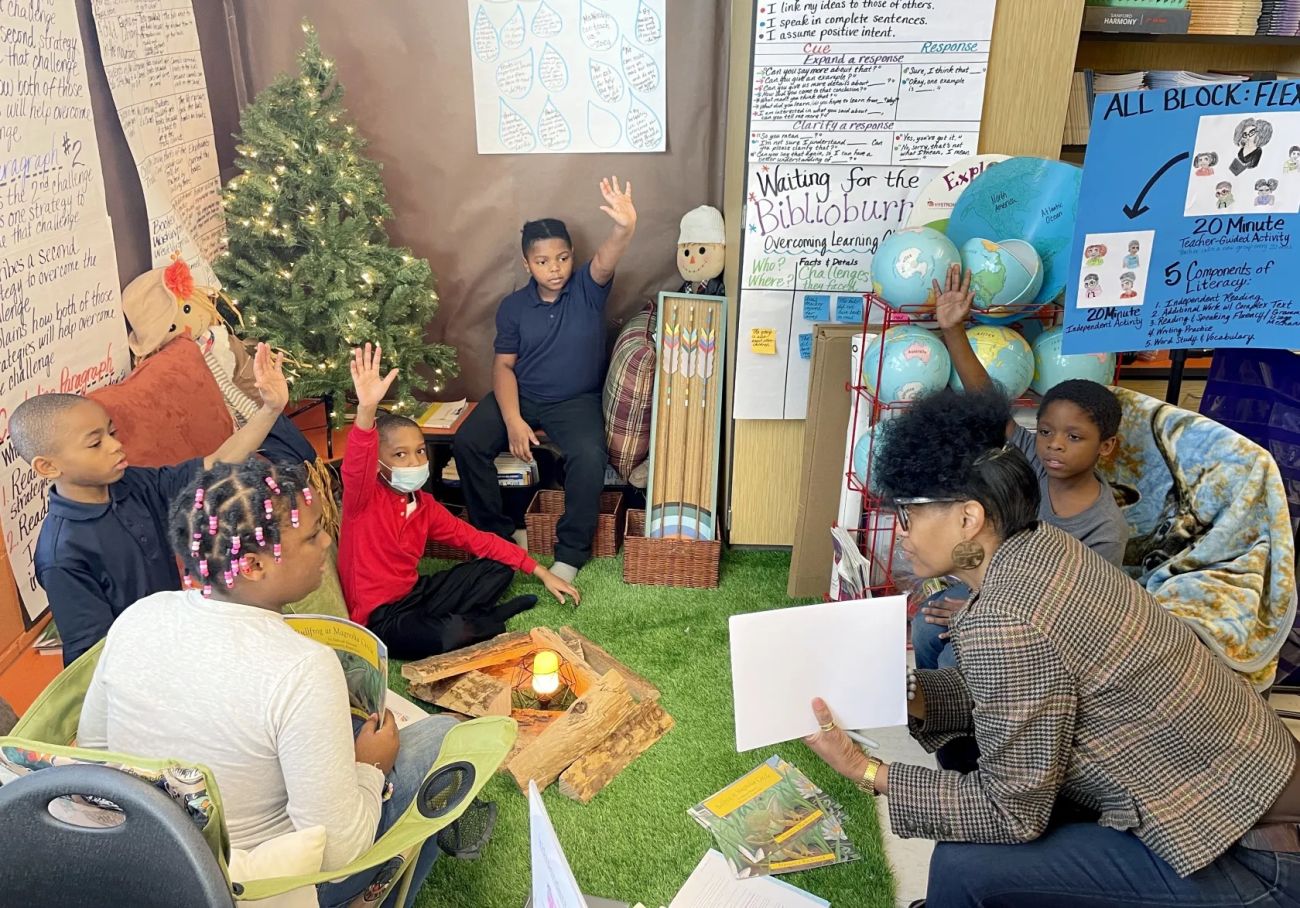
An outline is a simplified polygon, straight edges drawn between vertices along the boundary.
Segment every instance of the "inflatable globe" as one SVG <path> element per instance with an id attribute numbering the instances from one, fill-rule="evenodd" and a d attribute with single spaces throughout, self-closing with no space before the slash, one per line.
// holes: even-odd
<path id="1" fill-rule="evenodd" d="M 865 432 L 861 436 L 855 443 L 852 454 L 853 474 L 859 487 L 866 487 L 870 472 L 870 467 L 875 455 L 875 447 L 878 443 L 879 427 L 878 423 Z M 876 482 L 872 481 L 870 491 L 878 493 L 878 487 Z"/>
<path id="2" fill-rule="evenodd" d="M 961 247 L 962 266 L 970 273 L 970 285 L 974 295 L 973 304 L 975 321 L 983 323 L 991 323 L 1018 318 L 1022 307 L 1031 303 L 1041 287 L 1042 277 L 1041 262 L 1031 246 L 1023 241 L 1015 240 L 996 242 L 981 238 L 972 238 Z"/>
<path id="3" fill-rule="evenodd" d="M 988 325 L 979 325 L 967 330 L 968 342 L 992 379 L 1013 399 L 1022 396 L 1029 386 L 1034 374 L 1034 356 L 1029 344 L 1017 333 L 1008 328 Z M 962 382 L 954 369 L 949 380 L 952 387 L 961 391 Z"/>
<path id="4" fill-rule="evenodd" d="M 1107 385 L 1115 381 L 1116 359 L 1113 353 L 1066 355 L 1062 353 L 1063 328 L 1055 327 L 1042 333 L 1032 344 L 1035 368 L 1031 386 L 1036 393 L 1043 394 L 1061 382 L 1072 379 L 1084 379 Z"/>
<path id="5" fill-rule="evenodd" d="M 1063 292 L 1069 273 L 1078 267 L 1070 258 L 1080 189 L 1082 169 L 1068 163 L 1029 157 L 1014 157 L 987 169 L 975 178 L 955 202 L 946 229 L 948 237 L 959 246 L 976 237 L 1011 237 L 1026 241 L 1034 248 L 1042 262 L 1043 280 L 1034 301 L 1046 304 Z"/>
<path id="6" fill-rule="evenodd" d="M 946 277 L 949 266 L 960 261 L 957 249 L 948 238 L 936 230 L 927 227 L 906 228 L 894 233 L 881 243 L 872 260 L 872 279 L 874 292 L 891 305 L 900 308 L 921 306 L 932 302 L 933 282 L 937 280 L 942 284 Z"/>
<path id="7" fill-rule="evenodd" d="M 944 387 L 951 371 L 950 357 L 941 340 L 929 332 L 910 325 L 895 327 L 872 338 L 862 355 L 862 384 L 882 402 L 910 401 Z"/>

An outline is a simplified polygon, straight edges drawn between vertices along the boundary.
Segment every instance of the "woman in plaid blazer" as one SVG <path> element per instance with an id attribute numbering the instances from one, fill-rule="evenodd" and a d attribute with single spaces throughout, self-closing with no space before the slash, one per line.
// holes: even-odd
<path id="1" fill-rule="evenodd" d="M 1069 535 L 1037 520 L 1040 488 L 1021 452 L 1004 445 L 1009 405 L 994 391 L 965 395 L 944 389 L 887 423 L 873 474 L 895 507 L 903 548 L 918 577 L 957 576 L 975 592 L 951 624 L 957 667 L 916 673 L 909 702 L 911 732 L 929 750 L 972 736 L 980 757 L 969 773 L 882 762 L 861 751 L 836 725 L 822 700 L 812 704 L 823 729 L 806 740 L 832 767 L 874 794 L 887 795 L 895 834 L 939 840 L 930 866 L 928 906 L 1300 905 L 1300 784 L 1291 780 L 1297 763 L 1296 743 L 1265 702 L 1210 653 L 1190 628 L 1161 608 L 1143 588 Z"/>

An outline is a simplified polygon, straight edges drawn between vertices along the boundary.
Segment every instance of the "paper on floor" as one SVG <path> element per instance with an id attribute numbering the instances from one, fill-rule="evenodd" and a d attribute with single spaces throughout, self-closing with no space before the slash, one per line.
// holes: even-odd
<path id="1" fill-rule="evenodd" d="M 731 616 L 730 640 L 737 751 L 744 751 L 802 737 L 818 730 L 810 703 L 815 696 L 826 700 L 839 726 L 853 730 L 906 724 L 906 598 L 894 597 L 827 603 Z"/>
<path id="2" fill-rule="evenodd" d="M 743 880 L 736 879 L 724 857 L 717 850 L 710 850 L 705 855 L 671 903 L 669 908 L 829 908 L 829 902 L 778 879 L 770 877 L 760 877 Z"/>

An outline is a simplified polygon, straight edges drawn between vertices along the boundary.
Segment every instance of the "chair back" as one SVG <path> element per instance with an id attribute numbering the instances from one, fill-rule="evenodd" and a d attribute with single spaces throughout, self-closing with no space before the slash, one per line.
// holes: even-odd
<path id="1" fill-rule="evenodd" d="M 41 905 L 47 908 L 71 908 L 92 903 L 130 905 L 134 908 L 172 908 L 178 904 L 198 908 L 230 908 L 233 904 L 225 874 L 199 829 L 168 796 L 147 782 L 105 765 L 70 764 L 28 774 L 0 787 L 0 816 L 4 817 L 6 843 L 0 861 L 0 890 L 7 904 Z M 111 801 L 120 811 L 108 814 L 94 805 L 95 800 Z M 115 825 L 102 825 L 105 814 L 120 819 Z"/>

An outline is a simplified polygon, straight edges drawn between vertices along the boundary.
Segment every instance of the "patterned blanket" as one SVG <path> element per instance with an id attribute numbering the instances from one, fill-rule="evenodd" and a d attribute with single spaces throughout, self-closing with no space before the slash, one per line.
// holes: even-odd
<path id="1" fill-rule="evenodd" d="M 1132 532 L 1125 558 L 1127 569 L 1170 611 L 1184 619 L 1228 665 L 1262 691 L 1272 684 L 1277 668 L 1278 654 L 1296 617 L 1295 551 L 1286 498 L 1279 470 L 1266 450 L 1213 420 L 1122 388 L 1115 389 L 1124 410 L 1119 449 L 1111 462 L 1098 465 L 1115 489 Z"/>

